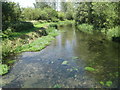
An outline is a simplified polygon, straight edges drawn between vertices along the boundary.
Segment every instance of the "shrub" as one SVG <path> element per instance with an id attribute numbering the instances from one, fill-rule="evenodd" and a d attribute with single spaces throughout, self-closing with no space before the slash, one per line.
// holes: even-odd
<path id="1" fill-rule="evenodd" d="M 53 27 L 57 28 L 58 27 L 56 23 L 52 23 L 48 25 L 50 26 L 48 27 Z"/>
<path id="2" fill-rule="evenodd" d="M 2 25 L 2 31 L 8 30 L 6 29 L 10 26 L 10 22 L 6 21 L 4 21 Z"/>
<path id="3" fill-rule="evenodd" d="M 58 14 L 58 18 L 62 21 L 64 21 L 65 17 L 65 14 L 63 12 L 59 12 Z"/>
<path id="4" fill-rule="evenodd" d="M 3 58 L 8 56 L 9 55 L 14 53 L 15 49 L 13 46 L 12 41 L 11 41 L 7 39 L 6 40 L 2 42 L 2 56 Z"/>
<path id="5" fill-rule="evenodd" d="M 107 35 L 107 37 L 109 40 L 118 41 L 119 43 L 120 39 L 120 31 L 119 30 L 120 26 L 116 26 L 116 27 L 106 30 L 107 29 L 102 29 L 102 32 Z"/>
<path id="6" fill-rule="evenodd" d="M 34 27 L 32 23 L 30 22 L 15 22 L 17 23 L 12 23 L 11 25 L 11 29 L 16 32 L 18 32 L 30 29 Z"/>
<path id="7" fill-rule="evenodd" d="M 54 17 L 55 18 L 50 19 L 54 22 L 58 22 L 60 20 L 58 19 Z"/>
<path id="8" fill-rule="evenodd" d="M 2 2 L 2 30 L 5 31 L 9 26 L 11 22 L 15 22 L 20 20 L 21 14 L 21 10 L 19 4 L 17 4 L 13 2 L 8 2 L 5 0 L 4 1 L 6 2 Z"/>
<path id="9" fill-rule="evenodd" d="M 91 33 L 92 33 L 93 29 L 93 25 L 85 24 L 80 24 L 82 25 L 78 25 L 78 29 L 84 32 Z"/>
<path id="10" fill-rule="evenodd" d="M 108 29 L 107 33 L 108 37 L 120 37 L 120 31 L 119 30 L 120 26 L 116 26 L 116 27 L 109 29 Z"/>
<path id="11" fill-rule="evenodd" d="M 71 20 L 73 20 L 74 19 L 73 14 L 72 12 L 67 12 L 66 15 L 66 19 Z"/>

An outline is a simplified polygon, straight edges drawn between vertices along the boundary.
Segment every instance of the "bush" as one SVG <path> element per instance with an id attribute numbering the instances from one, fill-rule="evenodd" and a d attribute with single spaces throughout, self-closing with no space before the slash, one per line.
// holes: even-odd
<path id="1" fill-rule="evenodd" d="M 59 21 L 56 19 L 58 16 L 57 10 L 56 12 L 54 9 L 46 7 L 47 8 L 42 9 L 38 8 L 33 9 L 35 8 L 27 8 L 23 9 L 23 12 L 22 13 L 24 17 L 24 19 L 31 20 L 50 20 Z"/>
<path id="2" fill-rule="evenodd" d="M 16 32 L 18 32 L 30 29 L 34 27 L 32 23 L 30 22 L 15 22 L 17 23 L 12 23 L 11 25 L 11 29 Z"/>
<path id="3" fill-rule="evenodd" d="M 5 20 L 2 24 L 2 31 L 8 30 L 6 29 L 10 26 L 10 22 L 6 21 Z"/>
<path id="4" fill-rule="evenodd" d="M 78 25 L 78 29 L 84 32 L 91 33 L 92 33 L 93 29 L 93 25 L 85 24 L 80 24 L 82 25 Z"/>
<path id="5" fill-rule="evenodd" d="M 2 56 L 3 58 L 8 56 L 9 55 L 14 53 L 15 52 L 15 48 L 13 46 L 12 41 L 11 41 L 7 39 L 6 40 L 2 42 Z"/>
<path id="6" fill-rule="evenodd" d="M 57 28 L 58 27 L 56 23 L 52 23 L 48 26 L 50 27 L 54 27 Z"/>
<path id="7" fill-rule="evenodd" d="M 15 22 L 20 20 L 21 16 L 21 10 L 19 4 L 13 3 L 15 2 L 8 2 L 5 0 L 5 2 L 2 2 L 2 30 L 4 31 L 9 27 L 11 22 Z"/>
<path id="8" fill-rule="evenodd" d="M 120 31 L 119 30 L 120 26 L 117 26 L 111 29 L 108 29 L 107 33 L 108 37 L 120 37 Z"/>
<path id="9" fill-rule="evenodd" d="M 67 12 L 66 15 L 66 19 L 71 20 L 73 20 L 74 19 L 73 14 L 73 12 Z"/>
<path id="10" fill-rule="evenodd" d="M 58 22 L 60 20 L 56 18 L 54 18 L 50 19 L 54 22 Z"/>
<path id="11" fill-rule="evenodd" d="M 59 12 L 58 14 L 58 18 L 62 21 L 64 21 L 65 17 L 65 14 L 63 12 Z"/>
<path id="12" fill-rule="evenodd" d="M 106 30 L 108 29 L 103 29 L 101 30 L 103 34 L 104 33 L 106 35 L 109 40 L 111 40 L 119 42 L 120 40 L 120 31 L 119 30 L 120 26 L 117 26 L 113 28 Z"/>

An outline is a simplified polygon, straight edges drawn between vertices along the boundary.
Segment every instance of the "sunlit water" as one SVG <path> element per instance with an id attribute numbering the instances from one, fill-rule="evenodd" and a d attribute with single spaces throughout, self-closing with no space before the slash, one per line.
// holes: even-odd
<path id="1" fill-rule="evenodd" d="M 3 76 L 3 86 L 4 88 L 9 87 L 16 88 L 14 87 L 31 88 L 49 88 L 56 87 L 56 84 L 58 87 L 67 88 L 91 88 L 108 87 L 105 85 L 101 85 L 99 81 L 103 81 L 104 83 L 108 81 L 112 81 L 112 85 L 109 87 L 113 88 L 117 87 L 118 81 L 117 83 L 118 78 L 118 74 L 117 76 L 118 70 L 118 43 L 107 41 L 104 40 L 105 37 L 100 34 L 99 33 L 98 35 L 96 31 L 93 35 L 86 34 L 77 30 L 78 29 L 75 30 L 74 26 L 71 25 L 67 26 L 59 27 L 59 30 L 64 31 L 59 35 L 57 36 L 55 40 L 51 42 L 51 44 L 41 51 L 39 52 L 24 52 L 17 56 L 16 58 L 18 61 L 14 64 L 12 69 L 11 70 L 7 75 Z M 96 69 L 96 71 L 91 71 L 93 72 L 87 71 L 86 72 L 85 67 L 92 67 Z M 65 61 L 68 61 L 67 65 L 61 64 Z M 74 57 L 79 57 L 77 58 Z"/>

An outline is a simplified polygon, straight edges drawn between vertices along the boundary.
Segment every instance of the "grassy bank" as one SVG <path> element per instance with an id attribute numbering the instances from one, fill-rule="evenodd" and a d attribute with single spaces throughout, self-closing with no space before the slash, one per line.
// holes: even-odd
<path id="1" fill-rule="evenodd" d="M 48 45 L 50 44 L 50 43 L 54 38 L 56 36 L 60 33 L 59 32 L 56 28 L 56 26 L 61 25 L 73 24 L 74 22 L 75 21 L 71 21 L 65 20 L 67 21 L 52 22 L 48 22 L 40 23 L 38 22 L 34 24 L 34 28 L 32 28 L 28 30 L 24 30 L 20 32 L 9 32 L 9 34 L 5 36 L 8 36 L 4 38 L 3 37 L 2 46 L 2 63 L 4 64 L 0 64 L 0 66 L 2 70 L 0 70 L 0 75 L 6 74 L 9 69 L 9 63 L 10 64 L 13 60 L 7 60 L 8 57 L 16 54 L 19 53 L 27 51 L 39 51 L 44 48 Z M 6 68 L 8 68 L 8 69 L 5 69 L 5 72 L 4 69 L 4 65 L 5 67 Z M 6 63 L 8 66 L 5 65 Z"/>
<path id="2" fill-rule="evenodd" d="M 114 27 L 110 29 L 101 29 L 101 32 L 105 35 L 108 40 L 116 41 L 119 42 L 120 40 L 120 31 L 119 30 L 120 26 L 115 26 L 117 27 Z M 93 30 L 94 32 L 95 30 L 93 25 L 85 24 L 81 24 L 76 27 L 81 31 L 86 33 L 93 34 Z"/>

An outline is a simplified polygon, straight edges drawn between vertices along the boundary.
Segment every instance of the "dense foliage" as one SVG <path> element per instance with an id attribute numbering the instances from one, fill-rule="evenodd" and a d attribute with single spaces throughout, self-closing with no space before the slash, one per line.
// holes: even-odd
<path id="1" fill-rule="evenodd" d="M 21 16 L 21 10 L 19 4 L 17 4 L 13 2 L 8 2 L 10 3 L 6 2 L 2 2 L 2 21 L 3 25 L 2 23 L 3 27 L 2 26 L 3 30 L 5 30 L 9 27 L 11 22 L 14 22 L 19 21 L 19 20 Z"/>
<path id="2" fill-rule="evenodd" d="M 117 29 L 120 24 L 120 20 L 119 16 L 120 12 L 120 7 L 119 9 L 120 2 L 81 2 L 76 10 L 75 18 L 76 24 L 77 25 L 81 27 L 80 24 L 87 23 L 87 24 L 91 24 L 95 27 L 93 28 L 97 30 L 101 30 L 101 29 L 106 32 L 105 35 L 106 33 L 108 37 L 112 39 L 112 38 L 117 37 L 118 37 L 117 40 L 120 36 L 120 34 L 118 29 Z M 86 28 L 87 26 L 86 27 L 82 27 L 82 30 Z M 116 33 L 117 31 L 117 35 Z"/>
<path id="3" fill-rule="evenodd" d="M 28 22 L 14 22 L 16 23 L 12 23 L 11 27 L 12 31 L 18 32 L 30 29 L 34 27 L 32 23 Z"/>
<path id="4" fill-rule="evenodd" d="M 25 20 L 50 20 L 57 19 L 58 15 L 57 11 L 53 10 L 55 9 L 50 8 L 46 8 L 42 9 L 38 8 L 24 8 L 23 11 L 23 13 L 22 13 L 24 17 Z"/>
<path id="5" fill-rule="evenodd" d="M 76 15 L 75 19 L 78 24 L 82 23 L 86 23 L 93 24 L 95 27 L 100 28 L 110 28 L 116 26 L 120 24 L 120 19 L 118 15 L 119 15 L 119 11 L 120 9 L 118 7 L 120 3 L 116 2 L 83 2 L 79 4 L 79 6 L 76 11 Z"/>

